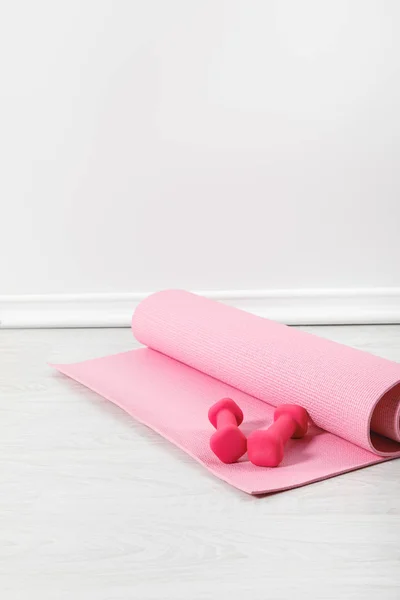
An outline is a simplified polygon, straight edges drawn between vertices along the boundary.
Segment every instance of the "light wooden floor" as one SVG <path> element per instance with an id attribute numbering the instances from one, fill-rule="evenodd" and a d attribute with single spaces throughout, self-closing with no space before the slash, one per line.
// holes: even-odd
<path id="1" fill-rule="evenodd" d="M 259 499 L 246 495 L 216 479 L 186 455 L 97 395 L 52 371 L 45 362 L 68 362 L 117 352 L 135 347 L 129 329 L 78 330 L 0 330 L 0 600 L 201 600 L 225 597 L 230 600 L 319 599 L 400 600 L 400 461 L 392 461 L 309 486 Z M 303 329 L 400 361 L 400 326 L 306 327 Z"/>

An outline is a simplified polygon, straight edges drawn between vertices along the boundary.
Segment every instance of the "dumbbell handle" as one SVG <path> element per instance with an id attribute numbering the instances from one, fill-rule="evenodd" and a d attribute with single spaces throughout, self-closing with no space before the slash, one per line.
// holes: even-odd
<path id="1" fill-rule="evenodd" d="M 292 436 L 296 430 L 296 423 L 294 419 L 289 415 L 281 415 L 268 429 L 268 433 L 280 439 L 284 445 Z"/>
<path id="2" fill-rule="evenodd" d="M 223 409 L 218 412 L 216 419 L 217 425 L 217 430 L 227 426 L 233 425 L 233 426 L 237 427 L 237 421 L 235 415 L 228 409 Z"/>

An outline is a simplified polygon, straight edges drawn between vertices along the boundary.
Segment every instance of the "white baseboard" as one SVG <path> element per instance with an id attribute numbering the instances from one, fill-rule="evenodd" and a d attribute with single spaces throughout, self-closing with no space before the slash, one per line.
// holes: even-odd
<path id="1" fill-rule="evenodd" d="M 363 324 L 400 323 L 400 288 L 358 288 L 353 289 L 319 289 L 216 291 L 196 292 L 202 295 L 271 319 L 288 324 Z M 15 296 L 0 296 L 0 328 L 126 327 L 130 325 L 132 315 L 137 305 L 148 293 L 126 293 L 116 294 L 98 293 L 94 294 Z"/>

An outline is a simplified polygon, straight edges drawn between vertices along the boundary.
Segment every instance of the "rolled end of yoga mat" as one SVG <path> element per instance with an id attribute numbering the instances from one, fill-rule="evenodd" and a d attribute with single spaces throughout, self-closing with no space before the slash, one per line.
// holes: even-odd
<path id="1" fill-rule="evenodd" d="M 400 452 L 400 364 L 327 340 L 184 291 L 168 290 L 151 295 L 137 307 L 132 322 L 134 337 L 144 345 L 273 406 L 285 403 L 299 404 L 306 409 L 317 426 L 358 446 L 383 457 L 388 457 Z"/>

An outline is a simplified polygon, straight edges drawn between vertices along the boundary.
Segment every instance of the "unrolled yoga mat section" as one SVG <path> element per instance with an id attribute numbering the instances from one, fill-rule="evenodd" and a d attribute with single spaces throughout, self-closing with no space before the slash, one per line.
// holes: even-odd
<path id="1" fill-rule="evenodd" d="M 71 365 L 55 365 L 57 369 L 110 400 L 184 450 L 220 478 L 249 493 L 258 494 L 291 488 L 382 461 L 400 455 L 400 365 L 395 363 L 244 312 L 184 291 L 171 290 L 156 293 L 143 301 L 135 311 L 132 324 L 134 335 L 146 348 Z M 284 403 L 296 403 L 306 408 L 314 422 L 304 439 L 288 441 L 282 465 L 273 469 L 256 467 L 244 458 L 236 464 L 226 465 L 218 461 L 209 448 L 209 439 L 213 430 L 207 418 L 208 408 L 225 395 L 231 397 L 242 407 L 245 418 L 242 428 L 245 433 L 272 423 L 274 406 Z"/>

